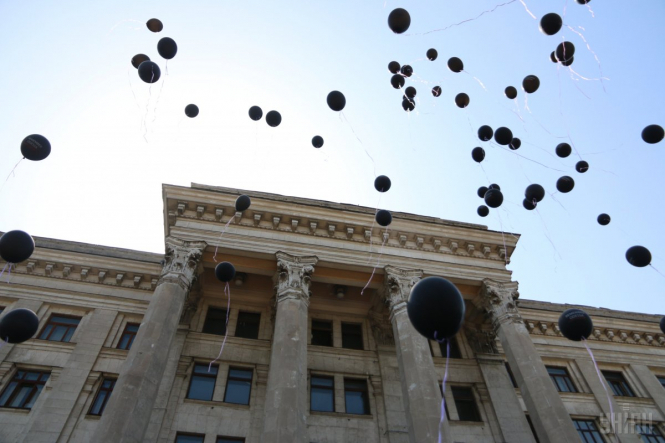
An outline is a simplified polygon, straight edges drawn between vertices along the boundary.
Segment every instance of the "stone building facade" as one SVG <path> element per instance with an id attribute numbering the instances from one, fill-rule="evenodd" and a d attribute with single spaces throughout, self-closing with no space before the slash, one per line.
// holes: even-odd
<path id="1" fill-rule="evenodd" d="M 598 372 L 583 343 L 569 342 L 558 331 L 557 318 L 569 306 L 518 299 L 518 286 L 505 266 L 519 236 L 491 231 L 483 226 L 395 212 L 390 229 L 375 227 L 371 208 L 194 184 L 190 187 L 163 186 L 165 255 L 38 238 L 36 252 L 0 282 L 0 306 L 5 313 L 20 306 L 34 310 L 41 321 L 36 337 L 22 344 L 0 346 L 0 442 L 136 442 L 393 443 L 438 442 L 458 442 L 664 442 L 665 402 L 665 337 L 660 331 L 657 316 L 582 307 L 594 318 L 594 332 L 587 342 L 596 357 Z M 447 416 L 440 429 L 445 347 L 417 335 L 408 319 L 404 305 L 412 285 L 427 275 L 440 275 L 456 283 L 467 304 L 465 324 L 453 342 L 445 393 Z M 214 277 L 214 266 L 221 261 L 233 262 L 238 273 L 228 288 Z M 251 208 L 236 214 L 233 202 L 242 193 L 252 196 Z"/>

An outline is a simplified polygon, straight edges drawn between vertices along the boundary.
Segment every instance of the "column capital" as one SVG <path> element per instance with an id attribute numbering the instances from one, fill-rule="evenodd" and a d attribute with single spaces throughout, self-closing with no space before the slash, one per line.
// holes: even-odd
<path id="1" fill-rule="evenodd" d="M 157 285 L 166 282 L 177 284 L 186 291 L 189 291 L 194 281 L 199 273 L 203 251 L 208 243 L 201 241 L 187 241 L 168 236 L 165 240 L 166 251 L 163 268 Z"/>
<path id="2" fill-rule="evenodd" d="M 318 257 L 314 256 L 294 256 L 279 250 L 276 254 L 277 262 L 277 272 L 275 276 L 275 287 L 278 303 L 283 300 L 288 299 L 298 299 L 309 303 L 309 288 L 311 281 L 311 276 L 314 271 L 314 266 L 318 261 Z"/>
<path id="3" fill-rule="evenodd" d="M 508 323 L 524 323 L 517 308 L 517 300 L 519 297 L 518 286 L 518 282 L 500 282 L 489 279 L 484 279 L 478 296 L 475 300 L 477 306 L 483 309 L 489 316 L 495 329 L 498 329 L 501 324 Z"/>
<path id="4" fill-rule="evenodd" d="M 390 309 L 390 318 L 392 319 L 394 315 L 404 309 L 409 295 L 412 288 L 423 276 L 423 271 L 416 269 L 405 269 L 389 265 L 384 267 L 385 276 L 384 281 L 384 292 L 387 303 Z"/>

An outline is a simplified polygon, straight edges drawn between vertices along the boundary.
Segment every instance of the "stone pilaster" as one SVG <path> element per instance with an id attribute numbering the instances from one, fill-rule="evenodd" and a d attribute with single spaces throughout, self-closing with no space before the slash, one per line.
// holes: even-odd
<path id="1" fill-rule="evenodd" d="M 306 418 L 308 410 L 307 387 L 307 345 L 309 290 L 311 275 L 318 260 L 315 256 L 298 257 L 282 252 L 277 252 L 276 297 L 276 315 L 267 385 L 262 439 L 262 443 L 279 443 L 283 442 L 308 443 L 308 438 Z"/>
<path id="2" fill-rule="evenodd" d="M 203 251 L 206 246 L 206 242 L 190 242 L 171 237 L 166 237 L 166 247 L 165 264 L 140 328 L 121 370 L 119 378 L 103 414 L 92 441 L 135 442 L 142 442 L 147 429 L 167 364 L 169 353 L 188 294 L 194 281 L 199 273 Z"/>
<path id="3" fill-rule="evenodd" d="M 476 304 L 487 313 L 498 336 L 519 387 L 535 429 L 541 443 L 568 443 L 579 440 L 579 436 L 573 425 L 572 421 L 537 352 L 516 306 L 516 301 L 519 296 L 516 282 L 502 283 L 485 278 Z"/>
<path id="4" fill-rule="evenodd" d="M 646 390 L 648 394 L 654 401 L 663 416 L 665 416 L 665 390 L 652 371 L 646 365 L 632 364 L 630 366 Z"/>
<path id="5" fill-rule="evenodd" d="M 428 341 L 414 329 L 408 317 L 406 304 L 411 288 L 422 278 L 423 270 L 406 270 L 386 265 L 384 294 L 390 309 L 390 317 L 398 360 L 404 405 L 409 429 L 409 442 L 414 443 L 429 441 L 436 441 L 439 435 L 441 396 Z M 441 430 L 443 443 L 452 442 L 448 429 L 448 422 L 445 421 Z"/>
<path id="6" fill-rule="evenodd" d="M 255 402 L 252 406 L 251 411 L 251 425 L 247 439 L 247 443 L 260 442 L 264 416 L 267 383 L 269 367 L 265 365 L 256 365 L 256 391 L 254 396 Z"/>

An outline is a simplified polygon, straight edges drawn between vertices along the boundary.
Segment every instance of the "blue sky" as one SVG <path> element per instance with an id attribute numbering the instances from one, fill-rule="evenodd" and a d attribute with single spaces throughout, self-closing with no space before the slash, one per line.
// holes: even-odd
<path id="1" fill-rule="evenodd" d="M 510 266 L 523 298 L 652 313 L 664 313 L 663 276 L 652 268 L 634 268 L 625 261 L 625 249 L 638 243 L 651 249 L 653 265 L 665 275 L 665 237 L 662 233 L 663 195 L 659 188 L 665 157 L 665 144 L 646 145 L 639 136 L 644 125 L 665 123 L 665 89 L 662 85 L 665 3 L 659 0 L 635 2 L 590 2 L 591 10 L 572 1 L 510 1 L 474 20 L 450 27 L 496 7 L 501 1 L 299 1 L 236 1 L 0 2 L 0 98 L 0 176 L 3 182 L 21 156 L 19 146 L 26 134 L 40 133 L 52 141 L 53 155 L 41 162 L 22 162 L 0 191 L 0 230 L 23 229 L 35 235 L 163 253 L 161 183 L 189 186 L 193 182 L 328 200 L 375 207 L 378 197 L 372 185 L 376 173 L 390 176 L 394 185 L 381 202 L 388 209 L 488 225 L 492 229 L 523 234 Z M 387 64 L 393 60 L 413 66 L 414 74 L 406 83 L 417 88 L 416 110 L 409 114 L 401 109 L 401 92 L 391 88 Z M 548 195 L 535 212 L 521 207 L 525 186 L 539 182 L 552 194 L 561 175 L 571 175 L 577 183 L 572 193 Z M 524 143 L 513 153 L 477 139 L 476 130 L 482 124 L 509 127 Z M 500 183 L 505 203 L 484 219 L 476 215 L 478 186 Z M 139 79 L 129 60 L 137 53 L 146 53 L 162 67 L 162 80 L 150 87 Z M 565 37 L 577 47 L 573 71 L 549 62 L 549 54 Z M 564 16 L 565 26 L 557 36 L 544 36 L 524 5 L 538 18 L 551 11 Z M 403 35 L 392 34 L 385 20 L 395 7 L 405 7 L 412 16 L 411 28 Z M 246 111 L 253 105 L 282 113 L 282 124 L 275 129 L 249 119 Z M 575 173 L 576 153 L 563 160 L 553 155 L 556 144 L 570 140 L 591 169 L 586 174 Z M 155 50 L 159 38 L 167 36 L 178 42 L 179 52 L 166 66 Z M 343 117 L 327 109 L 325 99 L 330 90 L 342 90 L 348 102 Z M 520 81 L 531 73 L 541 78 L 541 88 L 525 100 Z M 463 59 L 467 73 L 451 73 L 445 63 L 452 55 Z M 480 145 L 488 153 L 482 167 L 471 160 L 470 151 Z M 144 23 L 153 16 L 165 23 L 160 34 L 149 33 Z M 472 99 L 467 109 L 456 108 L 453 99 L 460 91 Z M 201 111 L 196 119 L 184 117 L 184 106 L 196 103 Z M 507 100 L 502 91 L 511 84 L 520 90 L 516 101 Z M 613 216 L 610 226 L 600 227 L 595 218 L 603 211 Z M 432 63 L 424 57 L 428 48 L 437 48 L 440 57 Z M 326 144 L 316 151 L 309 140 L 321 134 Z M 439 84 L 444 92 L 435 99 L 429 90 Z"/>

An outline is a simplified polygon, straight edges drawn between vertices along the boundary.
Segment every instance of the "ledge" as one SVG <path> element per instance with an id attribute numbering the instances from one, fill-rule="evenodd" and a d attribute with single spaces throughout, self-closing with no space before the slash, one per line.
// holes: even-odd
<path id="1" fill-rule="evenodd" d="M 342 419 L 346 418 L 347 419 L 356 419 L 373 420 L 374 416 L 371 414 L 362 415 L 358 414 L 352 414 L 337 412 L 310 411 L 310 416 L 318 416 L 335 418 Z"/>
<path id="2" fill-rule="evenodd" d="M 251 404 L 247 405 L 238 404 L 212 400 L 210 401 L 200 400 L 185 398 L 183 400 L 183 404 L 188 403 L 192 404 L 196 404 L 209 407 L 214 409 L 214 407 L 222 407 L 249 411 L 251 408 Z"/>

